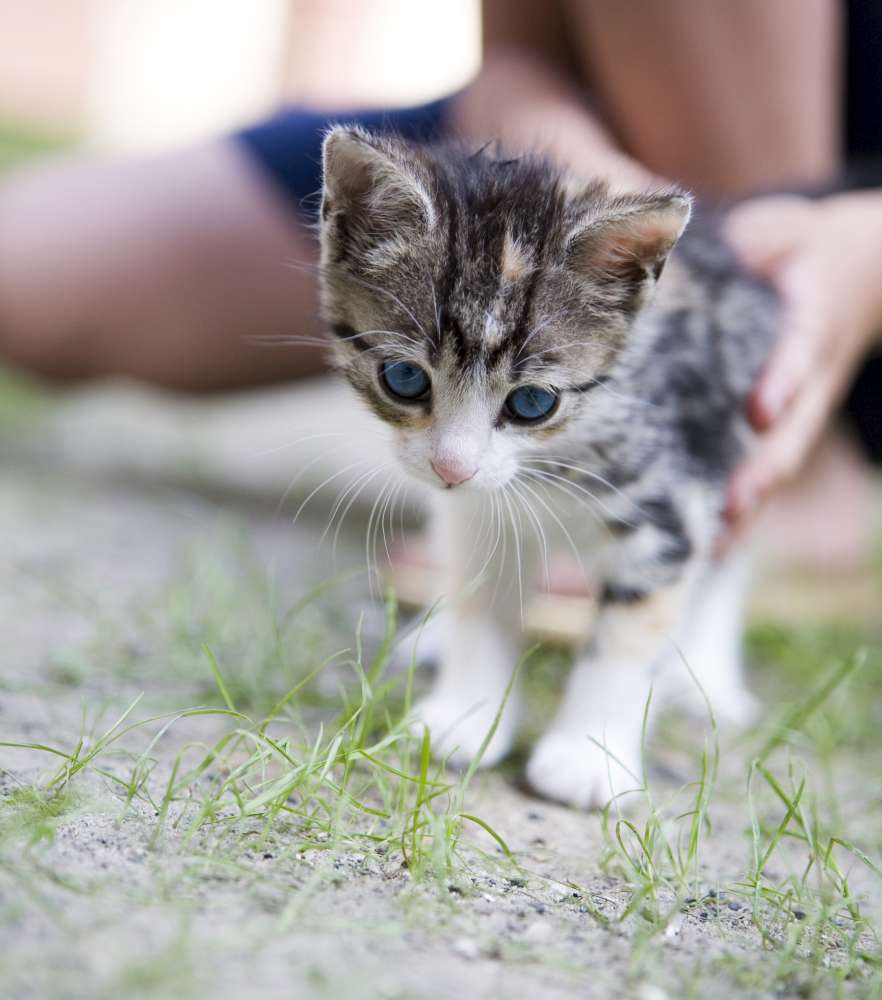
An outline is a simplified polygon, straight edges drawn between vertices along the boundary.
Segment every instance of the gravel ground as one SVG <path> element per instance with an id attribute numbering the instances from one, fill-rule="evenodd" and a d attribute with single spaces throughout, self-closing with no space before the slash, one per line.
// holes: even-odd
<path id="1" fill-rule="evenodd" d="M 451 878 L 415 880 L 394 851 L 293 851 L 282 826 L 263 839 L 240 828 L 234 843 L 207 826 L 189 840 L 173 825 L 155 842 L 155 813 L 137 801 L 127 809 L 105 779 L 85 776 L 62 816 L 18 828 L 0 811 L 0 993 L 13 997 L 195 996 L 336 997 L 632 997 L 807 996 L 836 995 L 821 969 L 765 946 L 751 919 L 751 900 L 732 888 L 750 865 L 749 817 L 744 795 L 747 748 L 724 742 L 722 774 L 693 892 L 662 921 L 641 914 L 647 902 L 619 920 L 634 893 L 613 860 L 599 819 L 539 801 L 521 790 L 516 767 L 480 776 L 469 789 L 467 805 L 505 838 L 521 866 L 515 870 L 480 831 L 463 845 L 463 865 Z M 258 574 L 269 575 L 293 595 L 328 576 L 327 550 L 317 548 L 315 523 L 292 524 L 269 504 L 238 500 L 169 483 L 145 486 L 144 479 L 53 455 L 44 435 L 37 451 L 8 443 L 0 453 L 0 632 L 4 650 L 0 675 L 0 739 L 72 748 L 82 731 L 82 719 L 117 715 L 140 691 L 142 716 L 204 701 L 204 683 L 181 665 L 197 659 L 199 636 L 170 634 L 188 619 L 224 609 L 225 553 L 246 546 Z M 845 754 L 836 765 L 854 838 L 875 824 L 878 772 Z M 664 793 L 696 773 L 695 733 L 670 725 L 654 750 L 659 787 Z M 0 795 L 14 798 L 56 766 L 38 752 L 0 748 Z M 187 718 L 176 727 L 174 740 L 157 745 L 151 782 L 159 790 L 183 741 L 211 738 L 218 721 Z M 317 643 L 323 628 L 350 630 L 370 598 L 355 586 L 346 608 L 307 625 Z M 854 863 L 851 890 L 876 906 L 874 883 L 865 866 Z M 835 966 L 843 955 L 831 939 L 820 964 Z M 222 621 L 212 640 L 242 646 L 242 636 L 224 634 Z M 214 555 L 220 561 L 208 583 L 198 575 Z M 377 609 L 368 610 L 366 633 L 380 627 Z M 786 868 L 790 856 L 783 847 L 773 862 Z M 791 858 L 796 871 L 805 862 L 796 848 Z M 658 909 L 673 903 L 662 889 Z M 846 981 L 844 996 L 860 985 Z"/>

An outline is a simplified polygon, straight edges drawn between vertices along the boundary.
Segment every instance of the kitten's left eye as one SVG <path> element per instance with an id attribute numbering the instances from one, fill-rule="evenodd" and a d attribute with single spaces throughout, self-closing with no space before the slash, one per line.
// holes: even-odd
<path id="1" fill-rule="evenodd" d="M 404 361 L 384 362 L 380 367 L 380 378 L 386 388 L 393 396 L 407 400 L 418 400 L 423 398 L 427 395 L 430 388 L 430 379 L 426 372 L 419 366 L 413 363 Z"/>
<path id="2" fill-rule="evenodd" d="M 556 409 L 559 399 L 556 391 L 539 386 L 525 385 L 517 388 L 510 393 L 505 402 L 505 408 L 509 416 L 521 422 L 536 422 L 549 416 Z"/>

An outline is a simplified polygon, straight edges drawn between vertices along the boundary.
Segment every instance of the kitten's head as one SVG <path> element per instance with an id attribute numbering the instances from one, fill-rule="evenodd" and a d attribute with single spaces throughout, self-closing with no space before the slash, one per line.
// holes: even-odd
<path id="1" fill-rule="evenodd" d="M 459 148 L 416 146 L 349 127 L 335 127 L 325 139 L 321 225 L 323 309 L 336 337 L 336 357 L 342 372 L 375 413 L 395 430 L 400 461 L 410 474 L 440 488 L 494 489 L 515 477 L 521 458 L 540 450 L 584 415 L 592 389 L 613 364 L 690 214 L 689 198 L 677 190 L 613 197 L 601 183 L 578 187 L 536 158 L 501 159 Z"/>

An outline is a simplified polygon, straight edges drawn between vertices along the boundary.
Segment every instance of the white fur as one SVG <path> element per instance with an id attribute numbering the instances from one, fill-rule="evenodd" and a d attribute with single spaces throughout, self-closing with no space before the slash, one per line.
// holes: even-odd
<path id="1" fill-rule="evenodd" d="M 753 706 L 741 680 L 739 646 L 746 563 L 742 556 L 724 561 L 694 560 L 685 576 L 640 602 L 611 605 L 601 612 L 592 646 L 577 660 L 556 716 L 534 750 L 527 767 L 528 781 L 542 795 L 580 807 L 596 807 L 642 785 L 641 739 L 644 708 L 653 687 L 656 701 L 705 712 L 704 691 L 718 716 L 745 722 Z M 523 592 L 542 553 L 526 515 L 510 517 L 504 498 L 506 484 L 516 482 L 518 444 L 491 430 L 478 400 L 454 413 L 439 400 L 434 430 L 402 441 L 401 458 L 409 471 L 432 483 L 421 464 L 440 453 L 479 465 L 473 482 L 438 495 L 434 540 L 437 561 L 445 568 L 444 593 L 449 603 L 441 625 L 442 636 L 437 681 L 429 697 L 417 708 L 417 716 L 431 728 L 436 753 L 462 765 L 475 758 L 501 704 L 519 654 Z M 512 747 L 520 710 L 521 696 L 517 685 L 481 762 L 485 766 L 497 762 Z M 709 548 L 713 528 L 702 496 L 696 492 L 690 515 L 692 536 Z M 572 528 L 578 546 L 597 547 L 597 535 L 586 529 L 584 512 L 560 509 L 559 517 Z M 632 537 L 638 565 L 641 545 L 651 546 L 649 525 Z M 550 533 L 555 526 L 545 510 L 533 503 L 533 511 Z M 608 547 L 611 560 L 622 559 L 613 544 Z M 494 501 L 487 490 L 502 489 Z"/>
<path id="2" fill-rule="evenodd" d="M 439 393 L 435 403 L 432 426 L 429 431 L 399 432 L 397 446 L 398 457 L 403 467 L 411 476 L 432 486 L 440 485 L 430 463 L 451 461 L 457 465 L 476 469 L 476 474 L 469 482 L 458 487 L 458 491 L 486 491 L 502 487 L 514 477 L 517 471 L 518 448 L 515 436 L 493 430 L 493 419 L 497 410 L 488 394 L 473 390 L 467 395 L 449 396 Z"/>
<path id="3" fill-rule="evenodd" d="M 437 650 L 439 657 L 437 680 L 431 693 L 416 709 L 416 717 L 427 724 L 432 732 L 434 752 L 458 764 L 468 763 L 476 756 L 511 686 L 498 726 L 480 762 L 486 767 L 500 760 L 511 748 L 521 710 L 520 684 L 511 683 L 519 655 L 522 609 L 519 573 L 527 572 L 527 553 L 517 547 L 510 526 L 493 518 L 483 495 L 459 489 L 441 498 L 435 519 L 433 541 L 436 559 L 445 570 L 444 593 L 447 604 L 439 622 Z"/>

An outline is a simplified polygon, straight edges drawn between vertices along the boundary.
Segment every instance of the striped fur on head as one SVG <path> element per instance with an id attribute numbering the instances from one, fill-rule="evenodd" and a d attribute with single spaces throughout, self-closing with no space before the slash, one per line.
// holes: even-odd
<path id="1" fill-rule="evenodd" d="M 492 487 L 504 481 L 514 464 L 492 454 L 495 438 L 505 438 L 500 451 L 507 456 L 563 430 L 580 413 L 587 387 L 603 378 L 628 340 L 629 334 L 690 214 L 689 197 L 674 189 L 614 197 L 602 182 L 575 186 L 537 156 L 512 158 L 453 145 L 422 146 L 339 126 L 329 133 L 324 144 L 324 187 L 321 214 L 323 309 L 337 338 L 336 357 L 342 371 L 379 417 L 405 434 L 429 435 L 425 448 L 405 447 L 404 462 L 419 477 L 432 481 L 431 456 L 463 446 L 468 462 L 490 463 L 473 485 Z M 433 389 L 417 406 L 389 397 L 378 375 L 382 361 L 414 361 L 429 373 Z M 527 384 L 547 387 L 559 394 L 560 404 L 549 420 L 529 426 L 507 420 L 504 400 L 515 387 Z M 465 414 L 474 422 L 470 430 L 462 425 Z"/>

